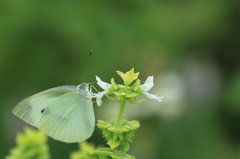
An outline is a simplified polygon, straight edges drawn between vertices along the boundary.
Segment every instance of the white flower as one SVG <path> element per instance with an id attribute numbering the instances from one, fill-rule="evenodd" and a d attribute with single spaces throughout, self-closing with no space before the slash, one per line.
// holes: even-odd
<path id="1" fill-rule="evenodd" d="M 101 106 L 102 104 L 102 97 L 107 93 L 109 88 L 111 85 L 111 84 L 104 82 L 97 76 L 96 75 L 97 84 L 104 90 L 102 92 L 96 93 L 95 94 L 96 101 L 98 106 Z"/>
<path id="2" fill-rule="evenodd" d="M 140 85 L 140 87 L 143 91 L 144 96 L 145 95 L 150 99 L 154 99 L 160 101 L 162 101 L 162 98 L 164 98 L 150 93 L 148 91 L 154 86 L 153 81 L 153 76 L 148 76 L 144 84 Z M 111 86 L 111 84 L 104 82 L 97 76 L 96 77 L 97 84 L 104 90 L 102 92 L 94 93 L 92 97 L 96 98 L 97 105 L 100 106 L 102 105 L 102 97 L 106 94 L 108 93 L 109 89 Z"/>
<path id="3" fill-rule="evenodd" d="M 141 89 L 143 90 L 143 94 L 145 95 L 150 99 L 154 99 L 160 101 L 162 101 L 163 97 L 161 95 L 161 97 L 147 92 L 154 86 L 153 80 L 153 76 L 148 76 L 144 84 L 140 85 Z"/>

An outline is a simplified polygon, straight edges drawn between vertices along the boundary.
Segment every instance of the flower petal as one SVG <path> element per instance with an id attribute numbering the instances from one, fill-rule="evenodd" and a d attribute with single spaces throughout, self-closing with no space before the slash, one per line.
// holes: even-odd
<path id="1" fill-rule="evenodd" d="M 102 105 L 102 100 L 103 96 L 108 92 L 106 91 L 101 91 L 103 92 L 96 93 L 94 94 L 96 99 L 97 105 L 100 106 Z"/>
<path id="2" fill-rule="evenodd" d="M 154 99 L 159 101 L 160 103 L 162 101 L 163 97 L 162 96 L 160 97 L 156 95 L 146 92 L 143 93 L 150 99 Z"/>
<path id="3" fill-rule="evenodd" d="M 145 92 L 149 91 L 154 85 L 153 80 L 153 76 L 148 76 L 144 84 L 140 85 L 140 86 L 143 90 Z"/>
<path id="4" fill-rule="evenodd" d="M 102 99 L 98 99 L 96 98 L 97 105 L 100 107 L 102 104 Z"/>
<path id="5" fill-rule="evenodd" d="M 111 84 L 104 82 L 97 76 L 96 77 L 97 83 L 102 89 L 107 90 L 111 85 Z"/>

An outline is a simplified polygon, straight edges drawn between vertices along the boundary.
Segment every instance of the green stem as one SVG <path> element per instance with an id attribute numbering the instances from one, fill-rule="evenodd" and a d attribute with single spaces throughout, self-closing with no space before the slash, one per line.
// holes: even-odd
<path id="1" fill-rule="evenodd" d="M 123 97 L 120 103 L 120 107 L 117 120 L 119 123 L 121 121 L 124 111 L 126 102 L 126 98 L 124 97 Z"/>

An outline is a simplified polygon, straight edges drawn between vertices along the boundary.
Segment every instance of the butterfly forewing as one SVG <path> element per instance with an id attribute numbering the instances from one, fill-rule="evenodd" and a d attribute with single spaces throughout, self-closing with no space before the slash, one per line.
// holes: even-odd
<path id="1" fill-rule="evenodd" d="M 13 111 L 15 115 L 30 124 L 42 130 L 48 135 L 53 138 L 58 140 L 70 143 L 83 141 L 90 137 L 94 129 L 95 123 L 94 113 L 93 111 L 92 100 L 89 98 L 76 92 L 76 86 L 63 86 L 50 89 L 39 93 L 29 97 L 19 103 Z"/>

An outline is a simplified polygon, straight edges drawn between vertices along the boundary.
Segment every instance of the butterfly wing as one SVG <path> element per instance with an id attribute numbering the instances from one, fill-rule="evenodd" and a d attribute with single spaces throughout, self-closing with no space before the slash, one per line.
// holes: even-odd
<path id="1" fill-rule="evenodd" d="M 25 99 L 21 102 L 13 109 L 13 113 L 20 118 L 31 125 L 37 127 L 37 124 L 42 114 L 41 112 L 53 101 L 65 94 L 67 93 L 75 90 L 76 86 L 60 86 L 62 87 L 57 87 L 46 90 L 31 96 Z"/>
<path id="2" fill-rule="evenodd" d="M 49 136 L 55 139 L 66 142 L 80 142 L 85 140 L 90 137 L 94 129 L 95 121 L 92 103 L 91 99 L 77 93 L 76 90 L 76 86 L 61 86 L 63 87 L 58 87 L 47 90 L 34 95 L 27 98 L 17 105 L 13 112 L 17 116 L 28 123 L 42 130 Z"/>
<path id="3" fill-rule="evenodd" d="M 86 98 L 76 93 L 76 94 L 69 93 L 62 96 L 58 99 L 52 102 L 45 110 L 39 121 L 38 126 L 39 128 L 51 137 L 55 139 L 69 143 L 78 142 L 84 141 L 92 135 L 94 128 L 95 121 L 93 112 L 93 108 L 91 99 Z"/>

